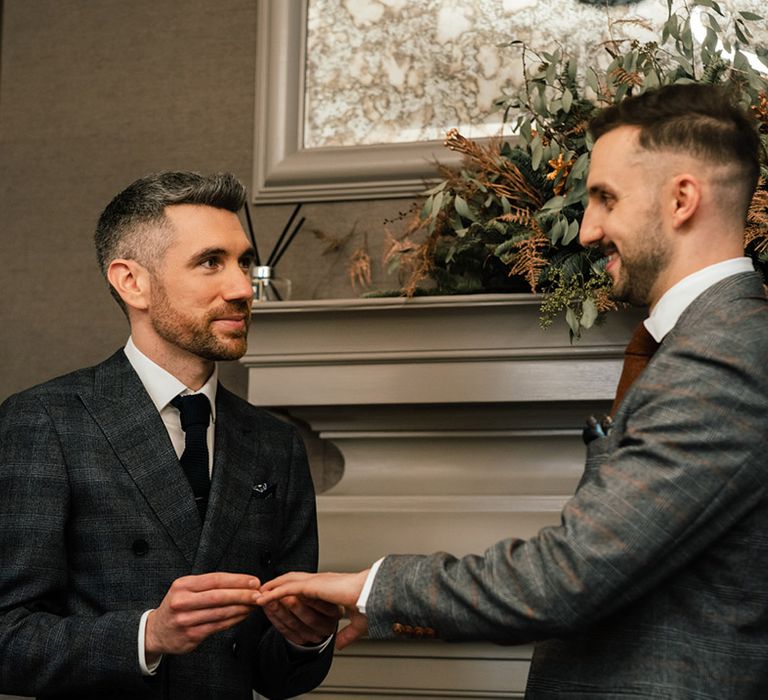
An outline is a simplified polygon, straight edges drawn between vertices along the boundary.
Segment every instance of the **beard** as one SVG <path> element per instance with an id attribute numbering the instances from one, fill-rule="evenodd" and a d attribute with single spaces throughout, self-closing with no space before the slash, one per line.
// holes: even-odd
<path id="1" fill-rule="evenodd" d="M 668 265 L 671 255 L 671 246 L 663 234 L 660 223 L 656 218 L 649 217 L 648 225 L 638 229 L 632 244 L 625 244 L 623 251 L 619 253 L 620 259 L 617 275 L 613 281 L 610 297 L 616 301 L 629 303 L 634 306 L 647 306 L 650 302 L 651 292 L 661 273 Z"/>
<path id="2" fill-rule="evenodd" d="M 246 301 L 233 301 L 209 312 L 203 318 L 187 315 L 173 305 L 163 285 L 154 279 L 152 289 L 150 321 L 156 333 L 166 341 L 179 348 L 201 358 L 212 361 L 240 359 L 247 349 L 247 333 L 250 320 L 250 308 Z M 245 324 L 244 329 L 218 333 L 214 330 L 213 321 L 233 314 L 241 314 L 245 316 Z"/>

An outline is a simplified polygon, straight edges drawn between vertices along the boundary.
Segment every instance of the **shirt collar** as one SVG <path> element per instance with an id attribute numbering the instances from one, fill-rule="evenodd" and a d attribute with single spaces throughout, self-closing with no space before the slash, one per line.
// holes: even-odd
<path id="1" fill-rule="evenodd" d="M 199 393 L 205 395 L 210 401 L 213 422 L 216 420 L 216 396 L 218 381 L 218 366 L 214 364 L 214 369 L 211 375 L 204 385 L 197 391 L 193 391 L 166 370 L 144 355 L 136 346 L 130 336 L 124 349 L 126 357 L 138 375 L 158 411 L 162 412 L 176 396 Z"/>
<path id="2" fill-rule="evenodd" d="M 704 291 L 721 280 L 736 274 L 753 270 L 752 260 L 746 256 L 727 260 L 706 267 L 684 278 L 669 289 L 665 293 L 654 307 L 650 315 L 644 322 L 646 328 L 657 342 L 661 342 L 666 335 L 671 331 L 686 308 Z"/>

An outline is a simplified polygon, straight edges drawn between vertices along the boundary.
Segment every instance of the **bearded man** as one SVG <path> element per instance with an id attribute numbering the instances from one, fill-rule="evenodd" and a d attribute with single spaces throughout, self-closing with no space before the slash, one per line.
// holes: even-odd
<path id="1" fill-rule="evenodd" d="M 347 606 L 353 623 L 339 634 L 339 647 L 366 633 L 375 638 L 411 636 L 517 644 L 537 640 L 525 697 L 530 699 L 579 698 L 752 699 L 768 697 L 768 367 L 768 306 L 761 278 L 743 252 L 745 216 L 758 179 L 760 142 L 754 123 L 720 88 L 696 84 L 669 86 L 624 100 L 600 113 L 589 126 L 595 141 L 588 180 L 589 201 L 580 230 L 580 242 L 603 250 L 615 298 L 648 307 L 650 314 L 636 334 L 638 347 L 661 343 L 649 363 L 616 405 L 607 436 L 589 426 L 586 468 L 575 494 L 563 509 L 560 526 L 545 528 L 530 540 L 505 539 L 480 554 L 458 559 L 447 554 L 389 556 L 359 574 L 289 574 L 264 585 L 258 598 L 266 606 L 286 595 L 303 595 Z"/>
<path id="2" fill-rule="evenodd" d="M 263 580 L 289 570 L 315 571 L 318 558 L 314 494 L 304 450 L 293 428 L 245 402 L 217 383 L 216 361 L 237 359 L 245 353 L 252 297 L 250 270 L 254 254 L 236 214 L 245 203 L 245 189 L 231 174 L 204 176 L 189 172 L 165 172 L 140 179 L 118 194 L 100 215 L 95 238 L 100 268 L 131 326 L 127 345 L 101 364 L 53 380 L 9 398 L 0 409 L 0 543 L 3 572 L 0 582 L 0 692 L 51 698 L 170 699 L 252 699 L 253 690 L 270 698 L 287 698 L 313 689 L 327 674 L 338 615 L 335 606 L 291 600 L 266 612 L 254 607 L 251 596 Z"/>

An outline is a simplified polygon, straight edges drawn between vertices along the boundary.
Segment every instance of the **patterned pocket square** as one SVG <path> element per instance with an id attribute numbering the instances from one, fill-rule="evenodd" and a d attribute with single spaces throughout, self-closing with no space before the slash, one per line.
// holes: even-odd
<path id="1" fill-rule="evenodd" d="M 255 498 L 264 499 L 269 498 L 274 496 L 276 488 L 276 484 L 272 483 L 265 482 L 263 483 L 255 484 L 252 488 L 253 495 Z"/>

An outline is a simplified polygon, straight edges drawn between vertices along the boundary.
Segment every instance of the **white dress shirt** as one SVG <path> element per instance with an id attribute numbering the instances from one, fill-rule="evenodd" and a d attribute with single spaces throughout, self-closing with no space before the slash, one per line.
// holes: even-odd
<path id="1" fill-rule="evenodd" d="M 644 323 L 647 329 L 657 342 L 661 342 L 668 332 L 673 328 L 684 311 L 701 293 L 721 280 L 738 273 L 754 271 L 751 259 L 747 257 L 741 257 L 720 262 L 702 269 L 686 277 L 669 289 L 659 300 Z"/>
<path id="2" fill-rule="evenodd" d="M 702 269 L 686 277 L 668 290 L 659 300 L 644 323 L 647 329 L 657 342 L 661 342 L 666 335 L 671 331 L 686 308 L 704 291 L 723 279 L 739 273 L 753 271 L 754 269 L 751 259 L 747 257 L 741 257 L 720 262 Z M 372 565 L 356 604 L 357 610 L 365 615 L 367 602 L 378 570 L 384 558 L 383 557 Z"/>
<path id="3" fill-rule="evenodd" d="M 212 473 L 216 414 L 216 395 L 218 379 L 218 367 L 216 366 L 206 383 L 197 391 L 192 391 L 179 380 L 139 351 L 130 337 L 123 351 L 136 372 L 163 420 L 176 453 L 179 459 L 183 453 L 185 444 L 185 435 L 181 427 L 179 410 L 170 404 L 171 400 L 180 395 L 203 394 L 208 398 L 211 407 L 212 419 L 207 432 L 207 441 L 209 461 L 209 477 Z"/>

